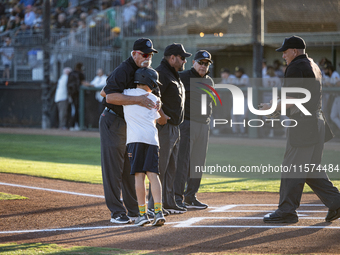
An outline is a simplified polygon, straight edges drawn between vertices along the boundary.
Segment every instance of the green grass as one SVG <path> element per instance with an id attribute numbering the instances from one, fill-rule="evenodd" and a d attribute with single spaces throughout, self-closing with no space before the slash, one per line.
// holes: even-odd
<path id="1" fill-rule="evenodd" d="M 3 200 L 17 200 L 26 199 L 28 198 L 18 195 L 11 194 L 0 192 L 0 201 Z"/>
<path id="2" fill-rule="evenodd" d="M 85 247 L 81 246 L 77 246 L 69 248 L 64 247 L 56 244 L 46 244 L 38 243 L 24 244 L 8 243 L 6 244 L 0 244 L 0 253 L 4 255 L 24 255 L 43 254 L 47 254 L 62 255 L 66 254 L 71 255 L 95 255 L 99 254 L 99 255 L 122 254 L 144 254 L 147 252 L 137 251 L 132 251 L 119 249 L 109 248 Z"/>
<path id="3" fill-rule="evenodd" d="M 102 183 L 100 160 L 100 142 L 99 138 L 91 138 L 69 137 L 38 135 L 18 135 L 0 134 L 0 172 L 30 175 L 41 177 L 60 179 L 65 180 L 98 184 Z M 234 166 L 238 169 L 242 166 L 262 165 L 269 164 L 276 166 L 281 164 L 284 152 L 284 148 L 261 147 L 238 145 L 216 144 L 209 144 L 207 160 L 207 165 L 229 165 Z M 223 173 L 219 174 L 214 174 L 210 175 L 206 173 L 203 177 L 200 192 L 225 192 L 248 191 L 257 191 L 278 192 L 280 183 L 278 174 L 274 175 L 266 174 L 250 174 L 236 175 Z M 327 164 L 331 163 L 335 165 L 339 163 L 338 151 L 329 150 L 325 150 L 322 163 Z M 330 176 L 336 186 L 340 187 L 339 173 L 335 172 Z M 309 187 L 304 190 L 310 192 Z"/>

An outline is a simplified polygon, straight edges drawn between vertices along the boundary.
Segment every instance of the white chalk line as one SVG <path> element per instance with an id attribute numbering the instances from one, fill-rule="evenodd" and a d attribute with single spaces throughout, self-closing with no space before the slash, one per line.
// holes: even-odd
<path id="1" fill-rule="evenodd" d="M 6 231 L 0 231 L 0 234 L 19 234 L 30 233 L 49 232 L 70 231 L 79 231 L 96 230 L 100 230 L 118 228 L 123 228 L 136 227 L 140 227 L 133 224 L 121 224 L 123 225 L 105 226 L 85 227 L 79 227 L 63 228 L 43 229 L 22 230 Z M 182 222 L 168 222 L 164 224 L 179 224 Z"/>
<path id="2" fill-rule="evenodd" d="M 204 220 L 262 220 L 264 217 L 194 217 L 183 221 L 175 222 L 166 222 L 165 225 L 175 225 L 172 227 L 179 228 L 265 228 L 269 229 L 274 228 L 278 228 L 313 229 L 340 229 L 340 226 L 297 226 L 259 225 L 192 225 L 200 222 Z M 108 229 L 120 228 L 139 227 L 132 224 L 121 224 L 123 225 L 106 226 L 84 227 L 61 228 L 47 229 L 18 230 L 10 231 L 0 231 L 0 234 L 20 234 L 45 232 L 76 231 L 101 230 Z M 324 220 L 324 217 L 300 217 L 299 220 Z"/>
<path id="3" fill-rule="evenodd" d="M 51 189 L 37 187 L 21 185 L 8 183 L 0 182 L 0 185 L 10 186 L 14 187 L 30 189 L 39 190 L 47 191 L 52 192 L 62 193 L 66 194 L 82 196 L 89 197 L 102 198 L 104 199 L 105 197 L 101 195 L 86 194 L 84 193 L 73 192 L 61 190 Z"/>
<path id="4" fill-rule="evenodd" d="M 228 220 L 262 220 L 262 217 L 195 217 L 184 221 L 178 222 L 168 222 L 164 224 L 173 224 L 175 228 L 181 228 L 268 228 L 309 228 L 320 229 L 324 228 L 329 229 L 340 229 L 340 226 L 280 226 L 262 225 L 258 226 L 246 225 L 192 225 L 203 220 L 217 220 L 221 219 Z M 4 231 L 0 231 L 0 234 L 16 234 L 29 233 L 46 232 L 69 231 L 82 231 L 93 230 L 110 229 L 117 228 L 134 227 L 134 224 L 124 225 L 105 226 L 70 228 L 41 229 L 26 230 Z M 276 207 L 278 204 L 234 204 L 232 205 L 227 205 L 219 207 L 210 207 L 211 211 L 209 212 L 269 212 L 266 210 L 229 210 L 236 207 Z M 101 198 L 105 198 L 104 196 L 60 190 L 29 186 L 9 183 L 0 182 L 0 185 L 39 190 L 74 195 L 89 197 Z M 319 217 L 305 217 L 300 214 L 300 219 L 318 220 L 325 218 Z M 301 204 L 300 207 L 306 206 L 307 207 L 312 207 L 325 206 L 322 204 Z M 315 211 L 301 210 L 297 212 L 308 212 L 312 213 L 321 212 L 327 212 L 325 211 Z"/>
<path id="5" fill-rule="evenodd" d="M 259 212 L 257 213 L 273 212 L 273 210 L 230 210 L 226 211 L 223 212 L 243 213 L 246 212 L 256 213 Z M 312 210 L 297 210 L 298 213 L 327 213 L 327 210 L 320 211 L 314 210 L 316 211 Z"/>

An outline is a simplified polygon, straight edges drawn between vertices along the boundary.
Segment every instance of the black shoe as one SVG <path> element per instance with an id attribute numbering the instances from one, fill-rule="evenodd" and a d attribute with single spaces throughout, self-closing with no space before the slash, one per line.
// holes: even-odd
<path id="1" fill-rule="evenodd" d="M 330 222 L 335 220 L 339 218 L 340 216 L 340 208 L 336 209 L 338 210 L 328 210 L 328 212 L 326 218 L 325 217 L 326 222 Z"/>
<path id="2" fill-rule="evenodd" d="M 131 219 L 125 214 L 121 214 L 121 215 L 114 217 L 112 217 L 110 221 L 111 223 L 126 224 L 131 223 Z"/>
<path id="3" fill-rule="evenodd" d="M 191 209 L 205 209 L 209 206 L 206 204 L 202 203 L 198 200 L 196 198 L 192 201 L 185 201 L 186 208 Z"/>
<path id="4" fill-rule="evenodd" d="M 179 207 L 185 208 L 186 209 L 187 208 L 185 204 L 186 203 L 184 203 L 181 201 L 176 201 L 176 205 Z"/>
<path id="5" fill-rule="evenodd" d="M 163 208 L 162 210 L 164 218 L 165 216 L 169 216 L 170 214 L 171 213 L 167 210 L 166 210 Z"/>
<path id="6" fill-rule="evenodd" d="M 175 204 L 176 205 L 170 206 L 164 205 L 164 207 L 168 212 L 169 210 L 170 214 L 181 214 L 186 212 L 187 210 L 184 208 L 180 207 Z"/>
<path id="7" fill-rule="evenodd" d="M 268 214 L 264 216 L 263 221 L 266 223 L 294 223 L 298 222 L 298 217 L 297 215 L 293 215 L 285 217 L 280 216 L 275 212 Z"/>

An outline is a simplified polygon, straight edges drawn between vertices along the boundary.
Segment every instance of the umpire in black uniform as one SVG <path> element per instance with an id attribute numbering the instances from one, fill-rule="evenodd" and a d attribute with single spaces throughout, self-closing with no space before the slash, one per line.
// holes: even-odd
<path id="1" fill-rule="evenodd" d="M 324 146 L 324 142 L 333 137 L 325 120 L 321 111 L 322 76 L 321 71 L 317 65 L 305 52 L 306 45 L 303 39 L 297 36 L 293 36 L 285 39 L 281 47 L 275 51 L 283 52 L 282 57 L 287 61 L 287 68 L 285 72 L 285 79 L 283 87 L 300 87 L 309 90 L 311 94 L 311 99 L 302 105 L 313 115 L 305 115 L 293 104 L 287 105 L 287 110 L 286 115 L 298 123 L 296 127 L 288 128 L 287 135 L 287 144 L 282 166 L 293 169 L 295 165 L 296 173 L 292 170 L 281 174 L 280 198 L 278 209 L 274 212 L 265 216 L 263 220 L 267 223 L 294 223 L 298 221 L 298 216 L 296 210 L 299 207 L 304 185 L 306 182 L 324 204 L 329 208 L 325 221 L 330 222 L 340 217 L 340 195 L 339 191 L 331 182 L 328 178 L 326 171 L 319 171 L 315 169 L 321 162 L 322 155 Z M 296 99 L 305 96 L 300 93 L 287 93 L 287 98 Z M 261 104 L 263 109 L 270 109 L 270 104 Z M 279 100 L 276 110 L 281 111 L 281 102 Z M 300 172 L 300 165 L 304 167 Z"/>
<path id="2" fill-rule="evenodd" d="M 189 70 L 180 73 L 180 77 L 185 87 L 185 106 L 184 121 L 180 125 L 180 140 L 176 178 L 174 183 L 176 204 L 182 207 L 192 209 L 204 209 L 209 206 L 201 202 L 197 199 L 196 194 L 199 189 L 202 176 L 202 172 L 195 174 L 195 176 L 191 176 L 194 172 L 194 166 L 205 166 L 210 127 L 209 125 L 212 112 L 212 103 L 213 99 L 209 97 L 207 101 L 207 115 L 201 115 L 201 94 L 205 92 L 195 87 L 202 86 L 201 83 L 214 87 L 214 83 L 212 79 L 209 75 L 209 67 L 213 62 L 211 59 L 211 54 L 205 50 L 200 50 L 196 52 L 193 62 L 193 67 Z"/>
<path id="3" fill-rule="evenodd" d="M 127 96 L 122 94 L 124 89 L 135 88 L 134 79 L 134 75 L 136 70 L 141 67 L 147 67 L 151 65 L 151 61 L 153 54 L 159 52 L 153 48 L 152 40 L 145 38 L 141 38 L 135 41 L 130 57 L 119 65 L 107 78 L 107 84 L 100 93 L 104 97 L 103 103 L 106 107 L 100 117 L 99 126 L 101 145 L 101 156 L 102 174 L 105 197 L 107 206 L 111 212 L 111 223 L 131 223 L 130 217 L 137 217 L 139 212 L 135 189 L 135 185 L 134 176 L 130 175 L 130 165 L 126 150 L 126 124 L 124 118 L 123 109 L 122 105 L 126 105 L 137 104 L 150 109 L 155 106 L 152 100 L 148 99 L 146 95 L 138 96 Z M 123 202 L 120 200 L 122 192 Z M 126 214 L 126 209 L 128 212 L 128 217 Z"/>
<path id="4" fill-rule="evenodd" d="M 173 187 L 177 168 L 177 159 L 180 136 L 179 124 L 183 123 L 184 115 L 184 108 L 185 92 L 184 87 L 180 79 L 178 72 L 184 70 L 184 66 L 186 62 L 186 58 L 192 55 L 186 52 L 182 44 L 175 43 L 165 47 L 164 56 L 159 66 L 155 69 L 159 74 L 159 79 L 162 84 L 160 87 L 162 106 L 160 113 L 161 117 L 158 121 L 157 125 L 160 145 L 159 156 L 159 164 L 160 178 L 162 185 L 163 207 L 171 213 L 182 213 L 186 212 L 186 209 L 176 205 Z M 149 196 L 148 208 L 153 209 L 153 201 L 152 196 Z"/>

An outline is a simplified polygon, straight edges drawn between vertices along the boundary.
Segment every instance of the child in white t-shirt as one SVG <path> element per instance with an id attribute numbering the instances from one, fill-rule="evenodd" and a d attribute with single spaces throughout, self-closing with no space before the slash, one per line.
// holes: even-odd
<path id="1" fill-rule="evenodd" d="M 127 124 L 127 150 L 129 159 L 131 166 L 131 174 L 135 176 L 135 186 L 139 209 L 139 215 L 134 224 L 140 226 L 150 223 L 146 210 L 146 197 L 145 176 L 146 174 L 151 184 L 151 190 L 154 201 L 155 216 L 152 225 L 156 226 L 160 226 L 164 224 L 165 220 L 162 210 L 162 190 L 159 175 L 159 170 L 158 166 L 159 160 L 159 148 L 158 131 L 156 127 L 156 121 L 160 116 L 157 109 L 151 109 L 137 105 L 123 105 L 124 117 Z M 149 93 L 147 97 L 155 103 L 160 99 L 150 92 L 158 88 L 159 83 L 158 78 L 158 74 L 153 68 L 139 68 L 135 74 L 135 83 L 137 83 L 137 88 L 133 89 L 125 89 L 123 94 L 130 96 L 140 96 Z"/>

